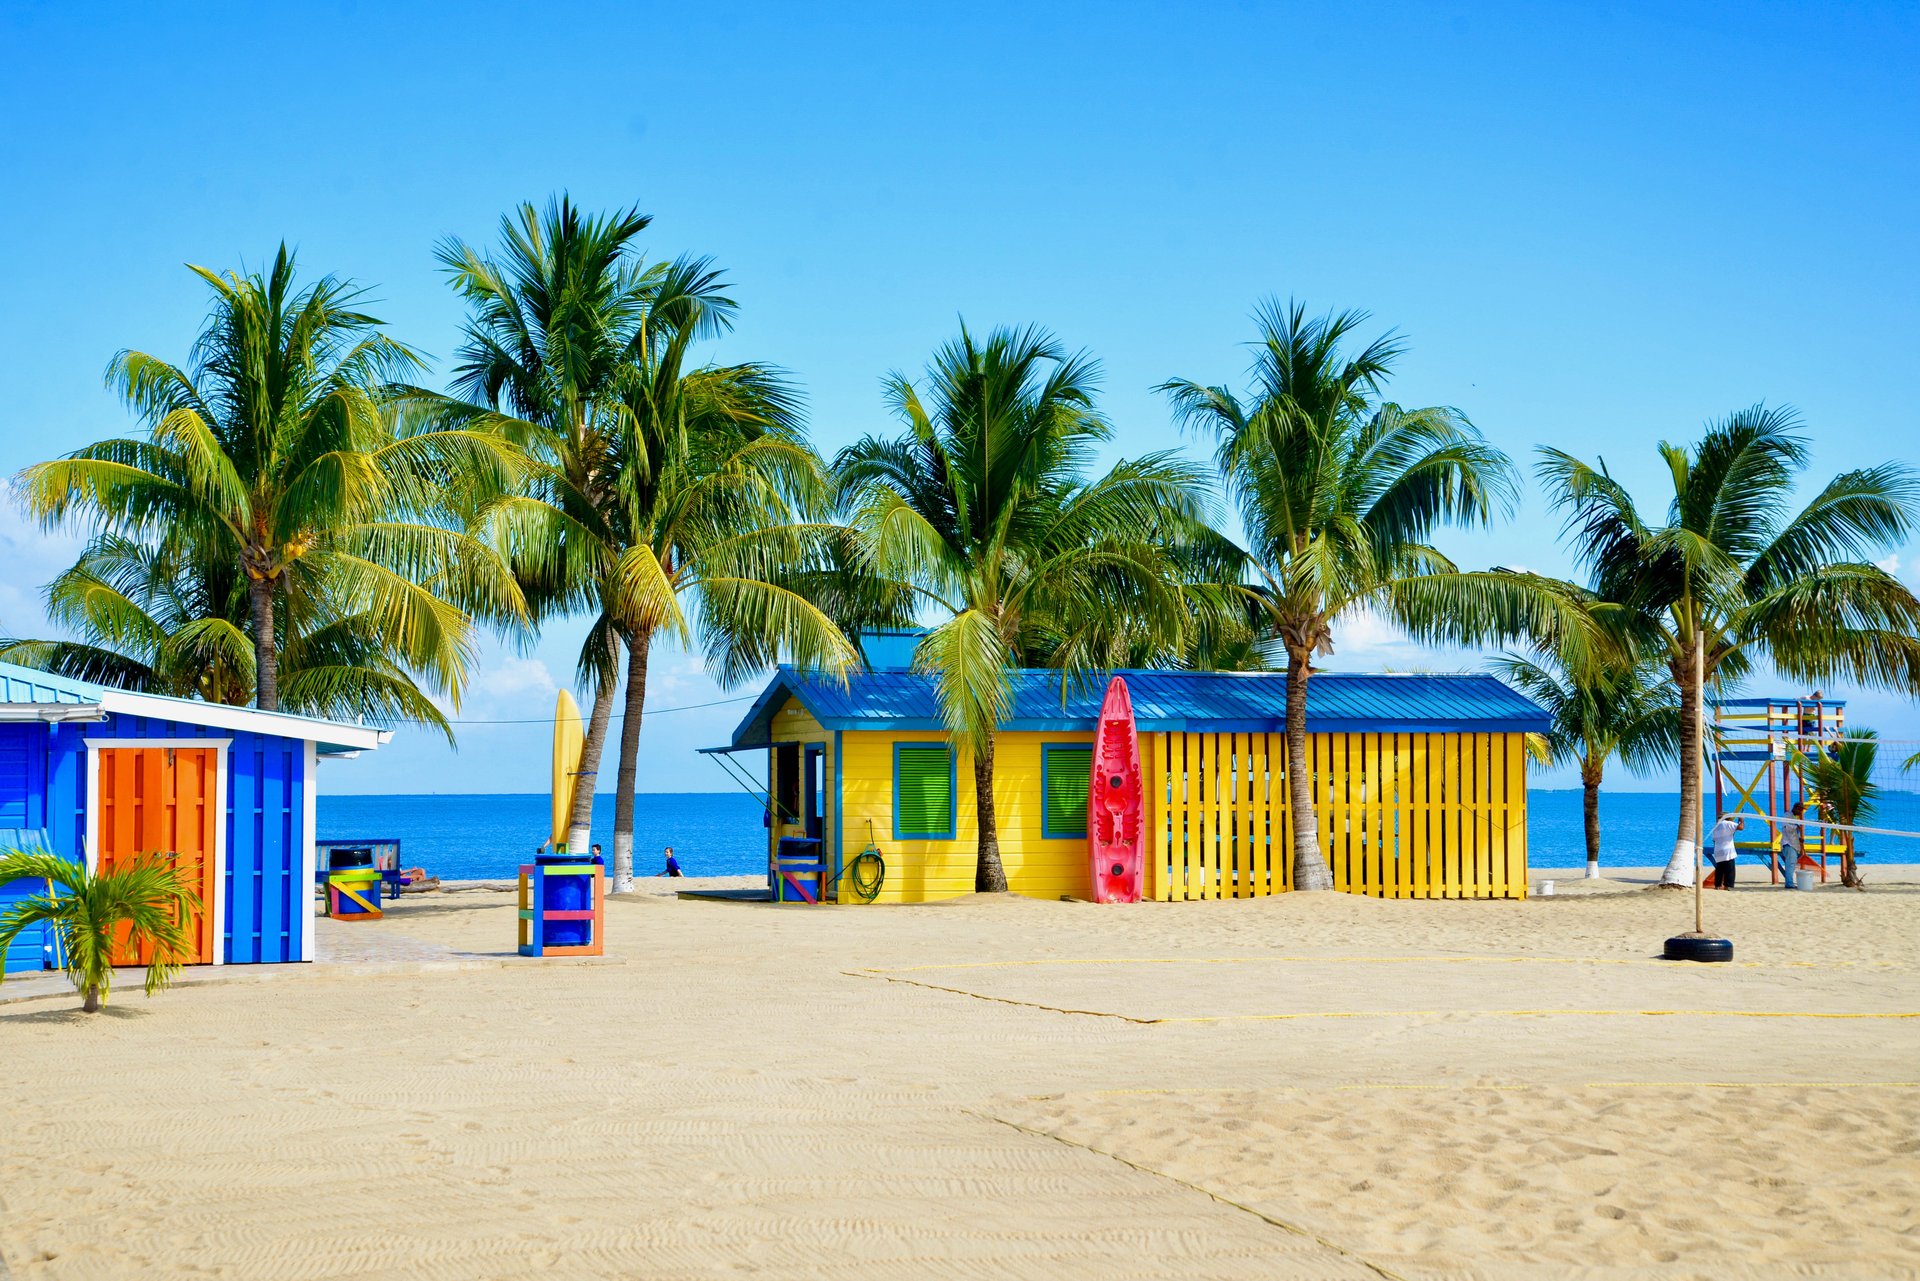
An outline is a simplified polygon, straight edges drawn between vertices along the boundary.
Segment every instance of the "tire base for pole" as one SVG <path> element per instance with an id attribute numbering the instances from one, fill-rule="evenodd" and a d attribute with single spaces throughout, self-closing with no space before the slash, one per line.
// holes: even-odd
<path id="1" fill-rule="evenodd" d="M 1732 961 L 1733 946 L 1730 940 L 1703 935 L 1689 934 L 1667 938 L 1663 954 L 1664 959 L 1707 963 Z"/>

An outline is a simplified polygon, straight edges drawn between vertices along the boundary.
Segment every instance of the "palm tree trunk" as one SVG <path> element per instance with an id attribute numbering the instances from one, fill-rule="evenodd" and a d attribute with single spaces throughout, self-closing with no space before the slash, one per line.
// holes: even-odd
<path id="1" fill-rule="evenodd" d="M 639 745 L 648 674 L 648 662 L 651 640 L 651 630 L 643 630 L 626 640 L 630 657 L 625 686 L 625 712 L 621 731 L 615 819 L 613 836 L 614 858 L 611 893 L 627 893 L 633 889 L 633 851 Z"/>
<path id="2" fill-rule="evenodd" d="M 1598 878 L 1601 843 L 1601 830 L 1599 810 L 1599 796 L 1604 767 L 1589 760 L 1582 765 L 1583 802 L 1587 863 L 1587 878 Z"/>
<path id="3" fill-rule="evenodd" d="M 978 835 L 975 891 L 982 893 L 1007 892 L 1008 886 L 1000 855 L 997 826 L 997 813 L 994 798 L 994 769 L 995 747 L 994 736 L 989 735 L 981 748 L 974 753 L 973 769 L 975 782 Z"/>
<path id="4" fill-rule="evenodd" d="M 1703 807 L 1702 735 L 1701 714 L 1703 691 L 1697 653 L 1691 648 L 1675 673 L 1681 696 L 1680 811 L 1673 854 L 1660 879 L 1660 885 L 1687 888 L 1696 886 L 1699 874 L 1699 845 Z M 1702 643 L 1696 632 L 1695 648 Z"/>
<path id="5" fill-rule="evenodd" d="M 91 1013 L 98 1012 L 101 1008 L 101 1003 L 98 984 L 89 984 L 85 987 L 83 997 L 83 1012 Z"/>
<path id="6" fill-rule="evenodd" d="M 1308 748 L 1306 707 L 1311 651 L 1289 647 L 1286 691 L 1286 727 L 1287 777 L 1293 826 L 1293 889 L 1303 891 L 1332 890 L 1332 877 L 1320 849 Z"/>
<path id="7" fill-rule="evenodd" d="M 249 589 L 256 656 L 255 707 L 261 710 L 277 711 L 279 707 L 277 684 L 277 655 L 275 629 L 274 583 L 272 579 L 249 577 Z"/>
<path id="8" fill-rule="evenodd" d="M 592 811 L 599 763 L 603 755 L 612 708 L 619 682 L 620 654 L 617 642 L 612 642 L 610 633 L 610 673 L 596 691 L 578 769 L 568 836 L 568 851 L 585 855 L 590 850 Z"/>

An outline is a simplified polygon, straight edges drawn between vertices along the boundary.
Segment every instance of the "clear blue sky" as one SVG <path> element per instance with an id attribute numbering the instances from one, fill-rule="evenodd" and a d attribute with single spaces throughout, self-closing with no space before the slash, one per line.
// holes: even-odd
<path id="1" fill-rule="evenodd" d="M 1815 432 L 1815 473 L 1920 452 L 1909 373 L 1920 344 L 1920 95 L 1920 10 L 1910 5 L 998 5 L 931 6 L 75 5 L 0 2 L 0 469 L 8 471 L 129 426 L 100 372 L 122 346 L 181 359 L 205 312 L 205 290 L 181 265 L 258 266 L 285 237 L 306 268 L 366 283 L 395 334 L 446 363 L 461 314 L 430 256 L 442 236 L 489 242 L 504 208 L 565 189 L 591 208 L 633 204 L 653 214 L 652 253 L 707 252 L 729 268 L 744 313 L 723 353 L 783 363 L 807 389 L 816 438 L 826 450 L 887 424 L 877 382 L 888 368 L 916 369 L 957 324 L 1042 323 L 1103 359 L 1117 456 L 1174 442 L 1156 381 L 1238 376 L 1255 300 L 1273 294 L 1370 311 L 1413 343 L 1392 393 L 1405 403 L 1457 405 L 1519 459 L 1545 440 L 1605 459 L 1651 500 L 1657 438 L 1690 439 L 1702 421 L 1761 399 L 1798 405 Z M 544 778 L 545 734 L 537 725 L 468 726 L 457 757 L 416 734 L 328 779 L 329 791 L 528 790 Z M 544 717 L 580 632 L 557 627 L 529 655 L 491 645 L 464 717 Z M 726 782 L 688 748 L 723 740 L 741 704 L 650 719 L 647 790 L 714 789 Z M 37 589 L 75 547 L 0 516 L 0 629 L 38 629 Z M 1445 544 L 1464 562 L 1567 571 L 1551 516 L 1531 492 L 1510 523 Z M 1417 654 L 1374 626 L 1349 629 L 1335 667 L 1465 666 L 1477 657 Z M 725 696 L 682 656 L 657 662 L 652 703 L 661 709 Z M 1912 705 L 1877 695 L 1858 706 L 1891 737 L 1920 737 Z M 1919 544 L 1900 551 L 1898 573 L 1920 578 Z"/>

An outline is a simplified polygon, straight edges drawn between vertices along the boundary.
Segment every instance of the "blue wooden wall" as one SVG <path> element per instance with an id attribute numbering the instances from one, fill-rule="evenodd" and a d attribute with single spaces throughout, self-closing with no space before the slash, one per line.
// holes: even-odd
<path id="1" fill-rule="evenodd" d="M 6 835 L 0 843 L 0 855 L 26 843 L 25 834 L 46 826 L 46 726 L 34 723 L 0 723 L 0 832 Z M 46 958 L 46 934 L 43 926 L 34 926 L 18 935 L 0 958 L 0 970 L 9 973 L 42 969 Z M 0 912 L 12 903 L 44 889 L 44 882 L 22 880 L 0 885 Z"/>
<path id="2" fill-rule="evenodd" d="M 302 961 L 305 915 L 311 911 L 311 887 L 302 876 L 306 804 L 305 745 L 301 740 L 116 714 L 101 722 L 0 727 L 0 731 L 23 729 L 42 735 L 43 751 L 23 744 L 24 763 L 16 765 L 7 748 L 8 738 L 0 736 L 0 826 L 11 825 L 6 799 L 15 786 L 38 798 L 54 850 L 72 858 L 84 859 L 85 807 L 85 741 L 92 739 L 229 739 L 226 852 L 224 959 L 229 963 Z"/>

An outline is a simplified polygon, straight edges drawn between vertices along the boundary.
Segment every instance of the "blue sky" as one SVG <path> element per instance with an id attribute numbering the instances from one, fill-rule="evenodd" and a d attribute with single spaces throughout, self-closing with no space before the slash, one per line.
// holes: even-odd
<path id="1" fill-rule="evenodd" d="M 0 3 L 0 470 L 18 467 L 129 427 L 100 374 L 122 346 L 181 359 L 206 310 L 204 288 L 181 265 L 259 266 L 285 237 L 310 273 L 335 272 L 367 285 L 393 332 L 446 365 L 461 313 L 430 255 L 445 235 L 489 243 L 502 210 L 565 189 L 590 208 L 635 205 L 654 215 L 649 251 L 710 253 L 729 270 L 743 308 L 739 330 L 715 355 L 773 360 L 795 373 L 823 449 L 889 426 L 878 391 L 886 369 L 916 369 L 957 324 L 1041 323 L 1102 358 L 1115 457 L 1176 443 L 1154 384 L 1170 376 L 1237 378 L 1254 303 L 1267 294 L 1368 311 L 1412 342 L 1392 393 L 1404 403 L 1456 405 L 1523 462 L 1540 441 L 1602 456 L 1650 502 L 1658 495 L 1654 441 L 1691 438 L 1703 420 L 1762 399 L 1798 406 L 1814 433 L 1814 475 L 1891 457 L 1920 463 L 1908 370 L 1920 341 L 1920 155 L 1911 69 L 1920 63 L 1920 8 L 1891 5 L 998 5 L 939 6 L 73 5 Z M 470 724 L 457 756 L 416 733 L 327 781 L 337 791 L 525 791 L 545 772 L 539 725 Z M 557 627 L 529 651 L 491 643 L 462 715 L 478 722 L 544 717 L 570 672 L 581 629 Z M 709 790 L 728 784 L 689 748 L 723 740 L 744 703 L 649 719 L 647 790 Z M 0 630 L 38 630 L 37 586 L 71 558 L 76 540 L 32 529 L 0 513 Z M 1446 538 L 1458 560 L 1566 572 L 1553 518 L 1530 487 L 1518 513 L 1495 530 Z M 1376 624 L 1347 628 L 1334 667 L 1458 667 L 1477 657 L 1419 653 Z M 687 656 L 658 659 L 650 702 L 659 710 L 726 698 Z M 1912 704 L 1871 694 L 1855 705 L 1889 737 L 1920 738 Z M 1897 573 L 1920 581 L 1919 543 L 1898 552 Z"/>

